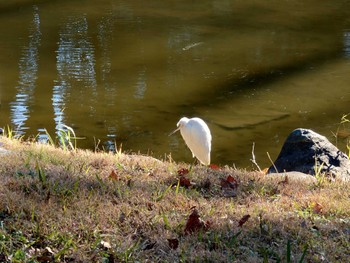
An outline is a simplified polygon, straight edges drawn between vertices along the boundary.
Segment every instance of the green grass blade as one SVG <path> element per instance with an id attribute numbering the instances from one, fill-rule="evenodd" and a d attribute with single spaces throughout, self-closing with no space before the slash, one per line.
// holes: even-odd
<path id="1" fill-rule="evenodd" d="M 304 249 L 303 253 L 299 261 L 299 263 L 303 263 L 304 260 L 308 249 L 308 245 L 306 245 Z"/>
<path id="2" fill-rule="evenodd" d="M 168 191 L 171 189 L 172 185 L 172 184 L 168 186 L 165 190 L 165 191 L 160 194 L 156 199 L 157 202 L 162 200 Z"/>
<path id="3" fill-rule="evenodd" d="M 291 263 L 291 242 L 292 241 L 288 240 L 287 245 L 287 263 Z"/>

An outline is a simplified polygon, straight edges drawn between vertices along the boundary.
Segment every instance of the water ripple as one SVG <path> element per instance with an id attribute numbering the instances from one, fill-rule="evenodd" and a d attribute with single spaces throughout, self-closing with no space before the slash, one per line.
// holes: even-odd
<path id="1" fill-rule="evenodd" d="M 58 46 L 56 53 L 56 66 L 58 75 L 53 88 L 52 104 L 54 111 L 56 127 L 56 130 L 60 129 L 64 121 L 64 109 L 66 106 L 67 101 L 74 101 L 75 106 L 78 106 L 77 102 L 79 102 L 81 93 L 85 93 L 85 97 L 90 91 L 90 100 L 94 101 L 97 95 L 97 90 L 95 66 L 95 49 L 88 36 L 88 24 L 85 16 L 79 17 L 72 17 L 66 22 L 65 26 L 61 31 Z M 77 94 L 75 98 L 72 93 Z"/>
<path id="2" fill-rule="evenodd" d="M 24 134 L 24 130 L 27 130 L 24 126 L 30 115 L 30 103 L 33 98 L 37 77 L 39 57 L 38 51 L 41 42 L 40 19 L 38 7 L 34 5 L 33 10 L 33 19 L 29 27 L 29 38 L 28 45 L 22 48 L 22 54 L 19 61 L 18 65 L 19 69 L 19 77 L 18 84 L 16 87 L 16 92 L 15 100 L 10 104 L 11 110 L 11 120 L 16 130 L 19 135 Z"/>

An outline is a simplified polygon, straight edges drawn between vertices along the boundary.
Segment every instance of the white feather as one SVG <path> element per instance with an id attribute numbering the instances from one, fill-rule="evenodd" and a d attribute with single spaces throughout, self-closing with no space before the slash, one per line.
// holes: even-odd
<path id="1" fill-rule="evenodd" d="M 193 157 L 196 157 L 202 164 L 206 165 L 210 165 L 210 159 L 211 145 L 212 137 L 209 128 L 205 122 L 201 119 L 196 117 L 189 119 L 183 116 L 177 124 L 179 130 L 186 144 L 192 152 Z"/>

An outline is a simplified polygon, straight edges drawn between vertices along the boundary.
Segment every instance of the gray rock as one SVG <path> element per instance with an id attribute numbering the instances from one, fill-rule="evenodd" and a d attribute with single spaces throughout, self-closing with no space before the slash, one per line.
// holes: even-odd
<path id="1" fill-rule="evenodd" d="M 293 131 L 286 140 L 279 155 L 274 163 L 274 165 L 269 168 L 268 173 L 296 171 L 308 174 L 315 175 L 318 168 L 321 173 L 330 174 L 335 177 L 345 180 L 350 180 L 350 161 L 347 155 L 342 152 L 336 147 L 325 137 L 311 130 L 299 128 Z"/>

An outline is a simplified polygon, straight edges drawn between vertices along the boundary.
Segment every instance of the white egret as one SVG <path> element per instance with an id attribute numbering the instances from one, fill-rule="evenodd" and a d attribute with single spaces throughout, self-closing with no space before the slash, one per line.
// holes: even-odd
<path id="1" fill-rule="evenodd" d="M 197 117 L 192 118 L 182 117 L 177 124 L 177 129 L 173 131 L 170 136 L 179 130 L 186 144 L 192 152 L 193 157 L 196 157 L 201 163 L 205 165 L 209 165 L 210 163 L 211 142 L 212 138 L 209 128 L 205 122 L 201 119 Z"/>

